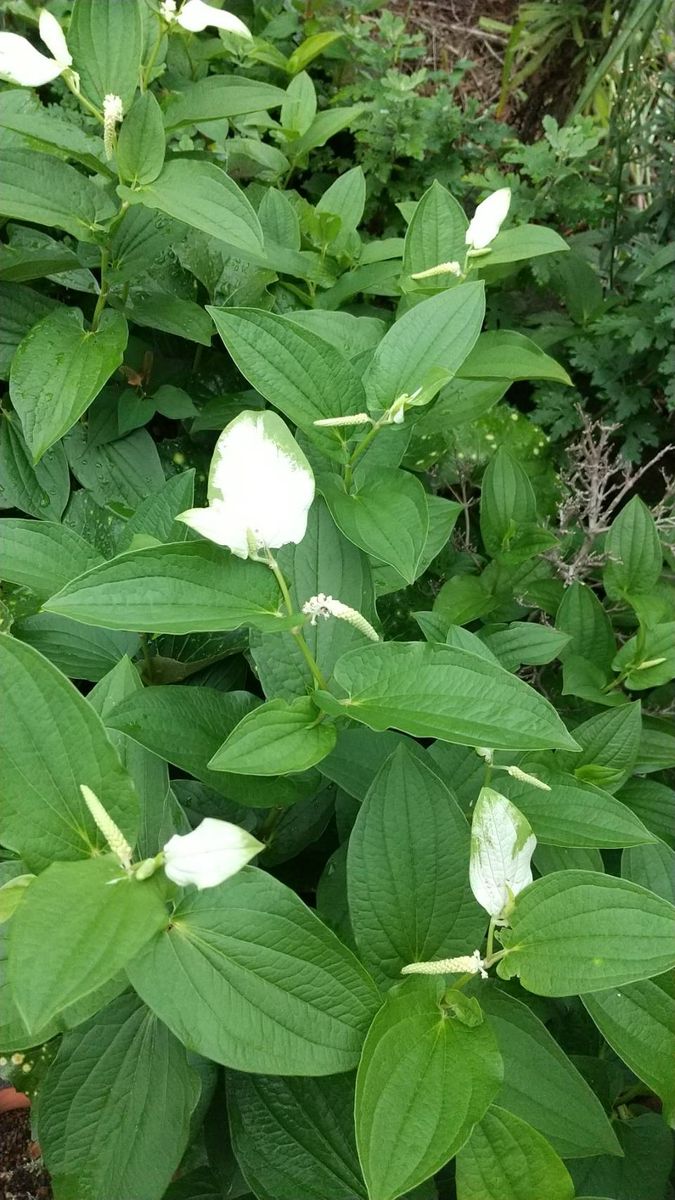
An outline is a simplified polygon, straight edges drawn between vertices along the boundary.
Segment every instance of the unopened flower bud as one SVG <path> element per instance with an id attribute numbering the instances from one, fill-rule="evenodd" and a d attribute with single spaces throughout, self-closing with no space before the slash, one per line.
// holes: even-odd
<path id="1" fill-rule="evenodd" d="M 114 153 L 116 137 L 116 126 L 122 121 L 124 113 L 122 99 L 118 95 L 110 93 L 105 95 L 103 104 L 104 130 L 103 134 L 106 159 L 111 159 Z"/>
<path id="2" fill-rule="evenodd" d="M 548 792 L 552 790 L 550 786 L 535 776 L 524 771 L 514 765 L 503 768 L 512 777 L 520 781 L 528 784 L 534 787 Z"/>

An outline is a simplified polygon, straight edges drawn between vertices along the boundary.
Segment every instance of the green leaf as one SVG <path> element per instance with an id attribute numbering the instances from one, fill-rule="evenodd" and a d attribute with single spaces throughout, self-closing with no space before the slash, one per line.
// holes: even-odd
<path id="1" fill-rule="evenodd" d="M 497 599 L 480 576 L 462 574 L 453 576 L 445 582 L 435 598 L 433 611 L 434 615 L 442 620 L 446 626 L 463 626 L 489 614 L 497 605 Z M 474 652 L 479 653 L 477 647 Z"/>
<path id="2" fill-rule="evenodd" d="M 422 386 L 430 372 L 435 369 L 446 373 L 445 381 L 456 373 L 478 339 L 485 311 L 484 289 L 482 283 L 468 283 L 438 294 L 416 305 L 393 324 L 378 346 L 364 378 L 370 412 L 381 412 L 403 393 L 411 395 Z"/>
<path id="3" fill-rule="evenodd" d="M 377 730 L 393 727 L 418 737 L 437 737 L 444 741 L 506 749 L 533 749 L 577 746 L 550 704 L 527 685 L 506 671 L 463 649 L 430 644 L 388 642 L 357 649 L 343 656 L 335 666 L 335 682 L 348 693 L 348 698 L 339 702 L 340 712 Z M 485 695 L 490 697 L 490 707 L 486 712 Z"/>
<path id="4" fill-rule="evenodd" d="M 639 845 L 657 840 L 630 809 L 609 793 L 590 783 L 583 782 L 572 775 L 535 761 L 531 765 L 526 762 L 522 764 L 524 769 L 549 786 L 550 791 L 539 790 L 527 783 L 499 774 L 499 785 L 530 822 L 538 840 L 552 845 L 607 848 Z"/>
<path id="5" fill-rule="evenodd" d="M 51 521 L 58 521 L 64 511 L 71 488 L 70 476 L 64 448 L 58 443 L 42 457 L 39 463 L 32 463 L 17 417 L 10 413 L 1 413 L 0 419 L 0 508 L 17 509 L 21 512 L 30 512 L 30 516 L 46 518 Z"/>
<path id="6" fill-rule="evenodd" d="M 363 1036 L 378 1003 L 377 989 L 354 957 L 289 888 L 264 873 L 249 866 L 218 887 L 190 896 L 178 906 L 169 929 L 153 940 L 128 968 L 131 982 L 144 1000 L 181 1040 L 205 1056 L 236 1069 L 277 1074 L 331 1074 L 351 1069 L 357 1063 Z"/>
<path id="7" fill-rule="evenodd" d="M 636 495 L 620 512 L 613 521 L 605 539 L 604 550 L 608 560 L 603 576 L 603 582 L 610 600 L 622 599 L 628 594 L 642 595 L 651 591 L 660 577 L 663 555 L 654 518 L 642 500 Z"/>
<path id="8" fill-rule="evenodd" d="M 396 569 L 406 582 L 412 583 L 417 576 L 429 529 L 429 513 L 424 489 L 418 479 L 406 472 L 393 468 L 382 467 L 368 471 L 362 483 L 350 494 L 345 491 L 343 483 L 338 476 L 324 477 L 320 482 L 320 487 L 334 520 L 344 535 L 358 547 L 375 559 L 387 563 Z"/>
<path id="9" fill-rule="evenodd" d="M 128 338 L 127 324 L 122 314 L 110 311 L 104 312 L 97 330 L 85 331 L 82 311 L 75 308 L 57 310 L 45 317 L 30 330 L 15 353 L 10 376 L 10 396 L 21 421 L 25 438 L 35 461 L 39 461 L 45 451 L 63 436 L 86 410 L 122 361 Z"/>
<path id="10" fill-rule="evenodd" d="M 280 699 L 270 701 L 246 714 L 215 753 L 208 766 L 211 770 L 256 776 L 283 775 L 306 770 L 322 760 L 333 749 L 336 739 L 335 726 L 322 719 L 310 697 L 299 697 L 290 703 Z"/>
<path id="11" fill-rule="evenodd" d="M 133 845 L 138 818 L 137 803 L 129 777 L 123 769 L 99 719 L 87 701 L 58 670 L 32 648 L 5 635 L 0 635 L 0 692 L 6 698 L 7 710 L 0 725 L 0 842 L 22 856 L 28 870 L 40 871 L 54 859 L 82 859 L 100 851 L 104 843 L 80 795 L 79 785 L 84 782 L 104 801 L 107 811 Z"/>
<path id="12" fill-rule="evenodd" d="M 675 1122 L 675 1080 L 671 1068 L 675 1051 L 675 999 L 654 980 L 642 980 L 625 986 L 582 996 L 584 1005 L 606 1041 L 640 1079 L 656 1092 L 663 1102 L 666 1118 L 671 1125 Z"/>
<path id="13" fill-rule="evenodd" d="M 579 779 L 596 784 L 609 791 L 616 791 L 626 780 L 635 766 L 640 745 L 641 725 L 641 705 L 637 702 L 597 714 L 575 728 L 574 735 L 581 749 L 581 753 L 572 757 L 562 755 L 558 761 L 563 768 L 573 770 Z"/>
<path id="14" fill-rule="evenodd" d="M 510 671 L 515 671 L 523 665 L 541 665 L 549 663 L 556 657 L 560 658 L 570 639 L 568 635 L 544 624 L 514 621 L 507 626 L 485 626 L 480 632 L 481 639 L 505 668 Z"/>
<path id="15" fill-rule="evenodd" d="M 121 550 L 126 550 L 137 535 L 144 535 L 162 542 L 178 542 L 188 537 L 188 527 L 176 520 L 177 515 L 194 505 L 194 470 L 190 469 L 167 479 L 161 489 L 154 491 L 138 505 L 137 509 L 127 522 L 118 544 Z"/>
<path id="16" fill-rule="evenodd" d="M 75 1196 L 96 1195 L 143 1196 L 144 1200 L 161 1200 L 187 1144 L 191 1117 L 201 1090 L 198 1073 L 189 1065 L 187 1051 L 137 998 L 128 991 L 83 1025 L 65 1036 L 42 1084 L 39 1126 L 41 1148 L 58 1192 L 73 1186 Z"/>
<path id="17" fill-rule="evenodd" d="M 302 71 L 293 78 L 288 85 L 281 109 L 281 126 L 286 133 L 300 136 L 307 132 L 313 123 L 317 110 L 317 99 L 315 87 L 310 77 L 306 72 Z M 281 239 L 275 238 L 275 240 L 285 244 Z M 295 248 L 300 249 L 300 240 Z"/>
<path id="18" fill-rule="evenodd" d="M 675 964 L 675 909 L 660 897 L 630 882 L 594 872 L 573 870 L 554 873 L 536 881 L 517 896 L 510 918 L 511 926 L 500 937 L 509 953 L 498 963 L 497 972 L 504 979 L 519 977 L 522 986 L 538 995 L 565 996 L 617 987 L 662 973 Z"/>
<path id="19" fill-rule="evenodd" d="M 559 656 L 563 664 L 570 656 L 578 656 L 591 661 L 608 672 L 616 651 L 616 646 L 610 618 L 593 590 L 579 581 L 574 581 L 565 591 L 555 619 L 556 627 L 570 636 L 570 641 Z"/>
<path id="20" fill-rule="evenodd" d="M 399 980 L 401 969 L 408 963 L 467 954 L 482 943 L 487 920 L 471 895 L 468 879 L 470 833 L 466 821 L 445 785 L 421 759 L 402 742 L 380 769 L 368 791 L 350 836 L 348 862 L 349 905 L 353 929 L 363 960 L 375 978 L 383 987 Z"/>
<path id="21" fill-rule="evenodd" d="M 276 581 L 266 566 L 237 558 L 224 549 L 206 542 L 189 542 L 127 552 L 80 577 L 47 602 L 43 608 L 89 624 L 116 629 L 142 629 L 157 633 L 177 634 L 235 629 L 244 623 L 265 630 L 286 628 L 288 623 L 278 612 L 280 599 Z"/>
<path id="22" fill-rule="evenodd" d="M 9 129 L 21 135 L 20 144 L 30 149 L 53 155 L 59 158 L 72 159 L 84 165 L 88 170 L 112 177 L 113 173 L 105 159 L 102 139 L 86 132 L 70 121 L 59 119 L 54 110 L 37 105 L 32 111 L 16 111 L 1 102 L 15 93 L 3 92 L 0 102 L 0 128 Z M 80 264 L 75 255 L 64 246 L 60 252 L 74 260 L 69 265 L 79 268 Z M 45 270 L 42 274 L 52 274 L 51 270 Z"/>
<path id="23" fill-rule="evenodd" d="M 537 518 L 537 506 L 535 494 L 527 473 L 517 460 L 504 447 L 500 447 L 488 464 L 482 479 L 480 507 L 480 522 L 481 536 L 487 552 L 494 557 L 508 549 L 514 536 L 522 526 L 533 524 Z"/>
<path id="24" fill-rule="evenodd" d="M 244 716 L 259 705 L 259 699 L 245 692 L 219 692 L 215 688 L 167 685 L 148 688 L 126 698 L 106 716 L 106 723 L 110 728 L 119 730 L 150 751 L 206 783 L 217 792 L 233 800 L 257 807 L 286 806 L 298 800 L 307 791 L 296 781 L 245 777 L 211 770 L 207 765 L 221 746 L 224 738 L 237 726 Z"/>
<path id="25" fill-rule="evenodd" d="M 6 283 L 0 283 L 0 378 L 8 379 L 13 358 L 17 348 L 31 328 L 43 317 L 59 307 L 56 303 L 48 297 L 28 287 Z M 11 420 L 12 414 L 3 413 L 3 425 L 5 419 Z"/>
<path id="26" fill-rule="evenodd" d="M 243 192 L 224 171 L 213 162 L 173 159 L 166 164 L 157 178 L 141 187 L 134 188 L 118 185 L 118 195 L 130 204 L 143 204 L 146 208 L 158 210 L 229 245 L 236 251 L 261 255 L 263 248 L 263 236 L 257 216 Z"/>
<path id="27" fill-rule="evenodd" d="M 198 125 L 211 121 L 218 121 L 278 107 L 283 103 L 286 93 L 281 89 L 264 82 L 235 75 L 211 75 L 183 88 L 169 98 L 164 114 L 164 122 L 167 133 L 172 133 L 187 125 Z"/>
<path id="28" fill-rule="evenodd" d="M 517 332 L 505 330 L 496 330 L 482 333 L 471 351 L 460 367 L 458 376 L 469 379 L 545 379 L 571 385 L 571 380 L 566 370 L 529 338 Z"/>
<path id="29" fill-rule="evenodd" d="M 468 222 L 463 210 L 447 189 L 435 179 L 417 204 L 406 233 L 403 260 L 403 273 L 409 275 L 428 270 L 443 263 L 455 261 L 462 262 L 466 251 L 465 236 Z M 435 287 L 444 282 L 444 276 L 418 281 L 421 287 Z"/>
<path id="30" fill-rule="evenodd" d="M 289 158 L 294 165 L 311 150 L 324 145 L 329 140 L 339 132 L 352 124 L 356 117 L 360 116 L 364 107 L 361 103 L 346 107 L 336 107 L 319 112 L 308 129 L 298 138 L 287 144 L 285 148 Z"/>
<path id="31" fill-rule="evenodd" d="M 112 979 L 154 934 L 169 922 L 168 914 L 154 881 L 142 883 L 125 876 L 117 861 L 110 857 L 99 857 L 83 862 L 54 862 L 34 880 L 11 922 L 9 949 L 9 980 L 17 1005 L 29 1030 L 38 1031 L 66 1007 L 82 999 Z"/>
<path id="32" fill-rule="evenodd" d="M 424 493 L 428 519 L 428 530 L 423 549 L 416 568 L 416 578 L 421 577 L 433 561 L 447 545 L 462 509 L 462 504 L 428 493 Z M 406 586 L 406 580 L 396 569 L 380 564 L 374 564 L 374 580 L 378 596 L 401 590 Z"/>
<path id="33" fill-rule="evenodd" d="M 114 215 L 115 207 L 107 193 L 96 186 L 93 180 L 73 166 L 53 158 L 37 154 L 32 150 L 9 148 L 2 150 L 2 171 L 0 181 L 0 212 L 3 216 L 61 229 L 86 242 L 94 241 L 99 224 Z"/>
<path id="34" fill-rule="evenodd" d="M 227 1078 L 228 1107 L 234 1152 L 246 1179 L 258 1196 L 274 1196 L 276 1200 L 296 1200 L 303 1195 L 315 1200 L 361 1200 L 365 1193 L 356 1151 L 353 1120 L 354 1088 L 353 1076 L 341 1074 L 316 1079 L 251 1075 L 229 1071 Z"/>
<path id="35" fill-rule="evenodd" d="M 159 330 L 196 342 L 201 345 L 210 346 L 213 333 L 213 326 L 209 315 L 200 305 L 188 300 L 152 292 L 142 299 L 134 295 L 128 299 L 123 312 L 131 322 L 141 326 Z"/>
<path id="36" fill-rule="evenodd" d="M 305 38 L 296 48 L 287 60 L 287 69 L 290 74 L 294 75 L 306 68 L 312 61 L 337 40 L 345 36 L 343 32 L 335 31 L 324 31 Z"/>
<path id="37" fill-rule="evenodd" d="M 672 1133 L 667 1127 L 661 1115 L 654 1112 L 643 1112 L 638 1117 L 616 1121 L 617 1134 L 624 1153 L 623 1158 L 609 1158 L 601 1156 L 583 1162 L 571 1163 L 570 1167 L 580 1199 L 584 1192 L 587 1200 L 597 1200 L 598 1196 L 611 1198 L 624 1197 L 628 1200 L 660 1200 L 667 1195 L 668 1183 L 673 1157 Z"/>
<path id="38" fill-rule="evenodd" d="M 97 682 L 107 674 L 120 660 L 124 655 L 135 656 L 140 648 L 140 639 L 137 633 L 112 631 L 88 627 L 54 614 L 40 612 L 12 624 L 12 635 L 35 648 L 69 678 Z"/>
<path id="39" fill-rule="evenodd" d="M 496 1103 L 530 1124 L 548 1139 L 562 1157 L 585 1157 L 601 1153 L 616 1154 L 620 1152 L 613 1129 L 598 1098 L 544 1025 L 527 1005 L 494 985 L 486 986 L 480 984 L 476 991 L 498 1043 L 504 1065 L 504 1082 L 496 1097 Z"/>
<path id="40" fill-rule="evenodd" d="M 660 837 L 670 846 L 675 845 L 675 791 L 664 784 L 655 780 L 640 778 L 632 778 L 620 789 L 619 799 L 635 813 L 636 813 L 650 831 Z"/>
<path id="41" fill-rule="evenodd" d="M 486 1022 L 470 1027 L 456 1019 L 442 1003 L 444 984 L 437 979 L 409 983 L 390 993 L 367 1034 L 357 1077 L 356 1098 L 356 1129 L 358 1150 L 370 1200 L 393 1200 L 434 1174 L 460 1149 L 498 1091 L 502 1076 L 502 1063 L 494 1036 Z"/>
<path id="42" fill-rule="evenodd" d="M 86 490 L 90 499 L 103 507 L 114 503 L 133 510 L 148 496 L 159 491 L 166 480 L 155 443 L 147 430 L 138 429 L 126 436 L 104 445 L 87 445 L 87 435 L 83 425 L 77 424 L 67 434 L 64 443 L 71 471 Z"/>
<path id="43" fill-rule="evenodd" d="M 165 154 L 165 135 L 162 111 L 153 93 L 148 91 L 137 98 L 121 126 L 116 149 L 116 160 L 121 179 L 135 187 L 153 182 L 162 170 Z"/>
<path id="44" fill-rule="evenodd" d="M 255 309 L 237 308 L 208 308 L 220 335 L 240 371 L 263 396 L 300 428 L 312 432 L 314 420 L 363 412 L 365 408 L 365 396 L 362 384 L 354 368 L 339 351 L 310 330 L 299 328 L 296 323 L 285 317 Z M 322 431 L 323 441 L 336 450 L 345 442 L 345 429 Z"/>
<path id="45" fill-rule="evenodd" d="M 646 631 L 640 650 L 638 650 L 639 640 L 637 635 L 626 641 L 612 662 L 613 668 L 618 671 L 628 671 L 625 680 L 625 686 L 633 690 L 643 690 L 670 682 L 675 675 L 675 621 L 655 625 Z"/>
<path id="46" fill-rule="evenodd" d="M 339 730 L 336 748 L 321 764 L 319 771 L 350 796 L 362 802 L 380 769 L 398 747 L 404 743 L 412 753 L 427 757 L 420 744 L 391 731 L 377 733 L 365 727 L 348 726 Z"/>
<path id="47" fill-rule="evenodd" d="M 121 98 L 126 112 L 131 105 L 139 80 L 143 46 L 142 10 L 140 0 L 126 0 L 123 6 L 116 0 L 75 0 L 68 32 L 68 43 L 84 94 L 102 110 L 105 96 L 113 93 Z"/>
<path id="48" fill-rule="evenodd" d="M 575 1194 L 574 1184 L 563 1163 L 546 1139 L 530 1125 L 508 1111 L 495 1105 L 490 1108 L 458 1155 L 456 1170 L 457 1200 L 530 1200 L 534 1197 L 544 1197 L 548 1200 L 572 1200 Z"/>
<path id="49" fill-rule="evenodd" d="M 675 851 L 663 841 L 655 841 L 654 845 L 644 845 L 625 849 L 622 855 L 621 868 L 622 877 L 649 889 L 670 902 L 675 904 Z"/>
<path id="50" fill-rule="evenodd" d="M 567 243 L 553 230 L 544 226 L 526 224 L 500 231 L 490 246 L 490 255 L 477 261 L 480 266 L 491 267 L 497 265 L 569 250 Z"/>
<path id="51" fill-rule="evenodd" d="M 36 594 L 48 596 L 102 561 L 97 551 L 73 530 L 52 521 L 34 521 L 6 518 L 0 522 L 0 576 L 4 581 L 32 589 Z"/>

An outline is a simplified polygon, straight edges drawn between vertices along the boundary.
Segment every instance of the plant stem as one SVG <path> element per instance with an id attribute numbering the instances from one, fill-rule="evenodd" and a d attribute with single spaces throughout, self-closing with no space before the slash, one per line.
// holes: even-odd
<path id="1" fill-rule="evenodd" d="M 327 685 L 301 630 L 297 628 L 290 631 L 308 666 L 317 687 L 322 690 L 326 690 Z M 281 592 L 287 614 L 292 615 L 294 610 L 288 586 L 278 564 L 268 549 L 266 560 L 276 579 Z"/>
<path id="2" fill-rule="evenodd" d="M 101 316 L 105 308 L 109 291 L 109 284 L 107 278 L 107 271 L 110 259 L 110 253 L 106 246 L 101 249 L 100 282 L 100 289 L 92 319 L 92 331 L 96 332 L 98 328 Z"/>
<path id="3" fill-rule="evenodd" d="M 363 438 L 357 445 L 352 453 L 348 463 L 346 465 L 344 473 L 344 480 L 346 488 L 349 489 L 351 485 L 353 476 L 353 469 L 359 459 L 368 448 L 373 439 L 384 425 L 388 423 L 381 418 L 378 421 L 374 422 L 370 429 Z"/>
<path id="4" fill-rule="evenodd" d="M 495 926 L 495 919 L 493 916 L 490 920 L 487 938 L 485 959 L 490 959 L 493 953 Z"/>

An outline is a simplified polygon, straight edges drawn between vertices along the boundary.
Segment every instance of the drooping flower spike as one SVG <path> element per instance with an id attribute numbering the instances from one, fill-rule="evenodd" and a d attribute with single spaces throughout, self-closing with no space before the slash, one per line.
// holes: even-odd
<path id="1" fill-rule="evenodd" d="M 72 59 L 62 30 L 56 18 L 44 8 L 39 16 L 39 31 L 41 39 L 51 53 L 52 57 L 43 54 L 32 46 L 26 38 L 10 32 L 0 32 L 0 78 L 23 87 L 39 87 L 54 80 L 72 65 Z"/>
<path id="2" fill-rule="evenodd" d="M 183 28 L 191 32 L 200 32 L 210 26 L 250 39 L 252 35 L 246 24 L 233 14 L 226 10 L 216 8 L 202 0 L 186 0 L 178 12 L 176 0 L 164 0 L 159 9 L 165 21 L 170 24 L 175 22 Z"/>
<path id="3" fill-rule="evenodd" d="M 208 484 L 208 507 L 191 509 L 179 515 L 179 519 L 213 542 L 227 547 L 240 558 L 264 558 L 267 551 L 301 541 L 306 532 L 308 513 L 314 497 L 314 476 L 309 463 L 281 418 L 271 411 L 258 412 L 246 410 L 238 415 L 220 435 L 213 455 Z"/>
<path id="4" fill-rule="evenodd" d="M 503 188 L 497 190 L 478 205 L 466 231 L 465 240 L 466 244 L 470 249 L 479 250 L 487 248 L 497 235 L 508 213 L 511 200 L 511 188 Z"/>

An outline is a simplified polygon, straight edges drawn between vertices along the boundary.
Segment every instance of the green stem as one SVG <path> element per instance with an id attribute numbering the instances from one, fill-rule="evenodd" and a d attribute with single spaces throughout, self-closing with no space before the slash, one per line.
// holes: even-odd
<path id="1" fill-rule="evenodd" d="M 159 32 L 151 53 L 147 63 L 142 67 L 140 75 L 140 88 L 141 92 L 145 92 L 150 81 L 150 75 L 156 59 L 162 40 L 163 34 L 163 30 L 160 23 Z"/>
<path id="2" fill-rule="evenodd" d="M 360 458 L 365 452 L 377 434 L 388 422 L 380 418 L 378 421 L 374 422 L 370 429 L 354 449 L 344 471 L 344 480 L 346 488 L 349 489 L 352 482 L 354 467 Z"/>
<path id="3" fill-rule="evenodd" d="M 75 83 L 72 71 L 68 70 L 63 72 L 62 77 L 66 85 L 84 108 L 88 111 L 103 125 L 104 121 L 103 113 L 83 95 Z"/>
<path id="4" fill-rule="evenodd" d="M 485 958 L 490 959 L 493 954 L 495 927 L 495 919 L 493 916 L 490 920 L 487 939 Z"/>
<path id="5" fill-rule="evenodd" d="M 292 628 L 291 633 L 308 666 L 317 687 L 322 690 L 326 690 L 327 685 L 301 630 Z M 294 611 L 287 583 L 276 561 L 268 549 L 266 560 L 276 579 L 288 614 L 292 615 Z"/>
<path id="6" fill-rule="evenodd" d="M 101 251 L 100 280 L 100 289 L 92 319 L 92 331 L 96 332 L 98 328 L 101 316 L 105 308 L 109 291 L 109 283 L 107 277 L 107 272 L 110 260 L 110 253 L 107 247 L 103 247 Z"/>

